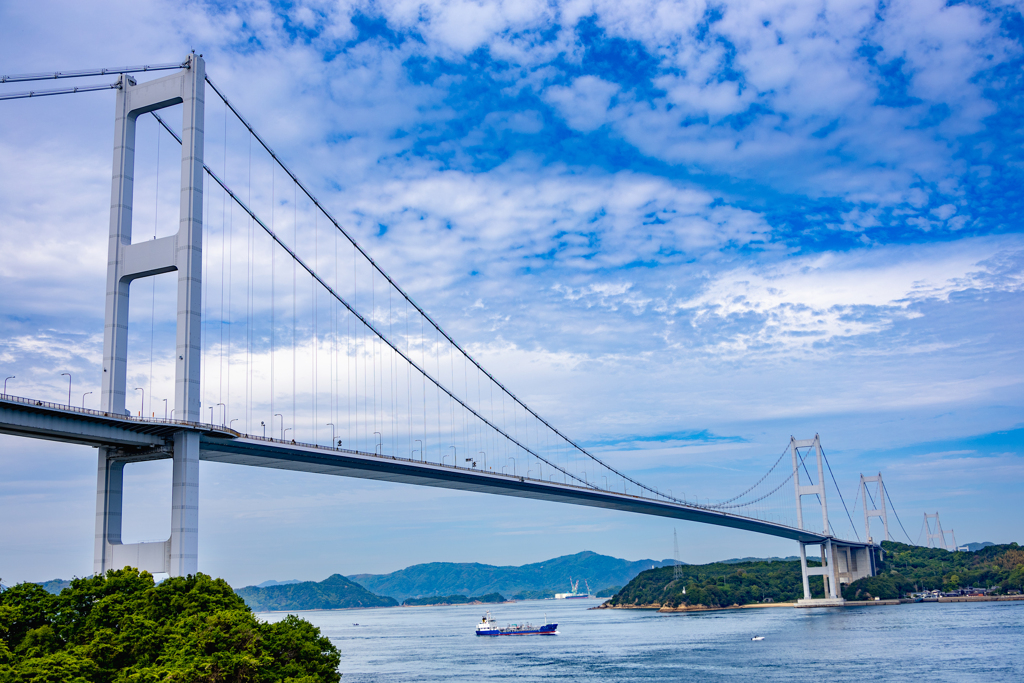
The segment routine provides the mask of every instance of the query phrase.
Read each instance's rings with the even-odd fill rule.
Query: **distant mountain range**
[[[580,590],[585,590],[585,582],[595,592],[614,586],[623,586],[643,570],[674,564],[671,560],[652,560],[628,561],[587,551],[537,563],[520,566],[495,566],[476,563],[432,563],[415,565],[389,574],[355,574],[347,577],[374,593],[391,596],[400,601],[410,598],[456,595],[472,596],[498,593],[516,599],[551,597],[557,592],[569,592],[569,578],[580,581]]]
[[[799,556],[795,556],[762,558],[752,557],[737,558],[719,561],[720,564],[735,564],[753,562],[786,562],[800,559]]]
[[[298,580],[288,580],[282,581],[268,580],[255,586],[261,588],[265,588],[273,586],[286,585],[300,583],[302,582]]]
[[[966,547],[969,552],[975,552],[983,548],[995,545],[997,545],[991,542],[987,542],[975,543],[970,543],[964,544],[959,547]]]
[[[255,611],[330,609],[381,607],[397,606],[398,602],[392,598],[373,594],[363,587],[339,574],[335,574],[321,582],[289,582],[264,587],[250,586],[234,591]]]
[[[610,596],[644,570],[674,565],[673,560],[650,560],[628,561],[588,551],[521,566],[495,566],[476,563],[432,563],[415,565],[389,574],[357,574],[346,577],[336,574],[320,582],[289,580],[282,581],[270,580],[235,590],[256,611],[398,606],[401,601],[419,602],[421,598],[437,598],[442,595],[450,603],[454,596],[486,596],[495,592],[513,599],[551,598],[557,592],[568,592],[569,577],[581,581],[580,589],[588,582],[593,593],[602,597]],[[52,579],[38,584],[55,595],[70,585],[70,580]],[[720,564],[751,562],[793,561],[797,557],[756,558],[750,557],[725,560]],[[990,542],[962,544],[972,553],[995,544]]]
[[[48,581],[37,583],[51,594],[58,594],[65,588],[70,586],[70,580],[57,579],[53,579]]]

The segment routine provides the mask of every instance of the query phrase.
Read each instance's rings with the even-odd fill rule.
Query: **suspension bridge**
[[[206,74],[204,59],[193,53],[182,63],[2,77],[4,83],[116,75],[115,83],[0,94],[0,100],[102,90],[116,91],[115,127],[101,383],[98,408],[73,406],[70,374],[67,403],[0,394],[0,433],[86,445],[98,448],[95,572],[128,565],[174,576],[197,572],[199,464],[201,460],[438,487],[597,507],[728,527],[798,541],[802,561],[805,599],[810,600],[809,577],[823,576],[826,602],[840,600],[839,585],[874,574],[876,557],[872,539],[841,539],[828,520],[826,474],[831,471],[818,437],[791,441],[763,477],[736,497],[705,505],[648,484],[613,466],[558,429],[508,389],[416,303],[325,208]],[[127,463],[172,459],[172,520],[170,538],[161,542],[121,542],[123,471]],[[150,147],[152,206],[146,210],[136,172],[143,121],[152,122]],[[880,476],[861,480],[867,534],[871,516],[881,516],[888,536],[885,502],[868,509],[868,482],[884,497]],[[821,511],[821,524],[804,524],[802,500],[813,496]],[[160,177],[168,158],[180,159],[174,183]],[[132,74],[152,71],[174,72],[139,83]],[[175,281],[158,292],[157,279],[166,274]],[[128,410],[129,388],[138,402],[138,410]],[[808,565],[808,545],[819,550]]]

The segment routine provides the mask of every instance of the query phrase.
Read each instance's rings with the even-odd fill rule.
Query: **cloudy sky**
[[[569,435],[609,456],[626,469],[716,500],[743,489],[775,460],[790,438],[820,434],[849,506],[860,474],[882,471],[908,536],[917,541],[924,512],[937,512],[959,541],[1024,541],[1019,509],[1024,486],[1024,241],[1022,237],[1024,18],[1011,2],[504,2],[45,2],[0,4],[0,69],[16,73],[179,61],[192,49],[204,54],[209,75],[334,214],[425,309],[515,392]],[[270,579],[321,579],[332,573],[384,572],[427,560],[520,564],[587,549],[631,559],[670,557],[673,525],[679,531],[685,562],[795,552],[792,542],[589,509],[206,463],[202,468],[200,569],[240,585]],[[114,94],[98,92],[0,103],[0,368],[12,394],[59,400],[67,391],[61,371],[74,373],[76,394],[98,390]],[[0,575],[6,583],[91,572],[96,460],[89,449],[0,436]],[[129,467],[125,540],[165,538],[169,524],[169,465],[156,463]]]

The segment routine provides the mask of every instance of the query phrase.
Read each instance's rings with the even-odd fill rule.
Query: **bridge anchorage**
[[[88,445],[98,448],[94,572],[130,565],[175,577],[198,571],[199,461],[208,461],[423,485],[612,509],[740,529],[799,542],[804,594],[800,606],[842,605],[841,586],[874,573],[877,548],[870,540],[869,517],[881,516],[888,535],[885,501],[867,510],[868,483],[877,482],[878,496],[885,496],[880,476],[861,479],[868,541],[843,540],[829,522],[824,473],[830,469],[818,438],[792,439],[768,473],[740,495],[718,503],[694,501],[637,481],[563,434],[500,383],[400,288],[325,209],[208,78],[203,57],[192,54],[181,64],[7,77],[3,82],[117,73],[114,144],[100,409],[0,395],[0,433]],[[167,273],[177,273],[172,408],[164,418],[127,411],[130,352],[129,305],[132,283]],[[174,235],[132,242],[137,123],[147,113],[181,146],[178,222]],[[123,469],[132,463],[161,458],[172,459],[172,524],[166,542],[122,542]],[[205,161],[207,85],[224,113],[222,164],[215,173]],[[232,173],[229,158],[245,165],[246,152],[228,151],[229,114],[248,143],[248,173]],[[816,498],[823,519],[820,531],[804,528],[803,499]],[[179,104],[183,111],[180,132],[157,112]],[[174,70],[170,75],[139,83],[128,72]],[[270,169],[269,180],[253,176],[255,148]],[[812,599],[811,578],[822,577],[824,598]],[[796,492],[796,520],[786,492],[791,479]],[[806,460],[814,453],[818,475],[812,479]],[[211,195],[220,199],[220,221],[211,210]],[[152,369],[145,393],[154,406]],[[90,91],[89,87],[31,94]]]

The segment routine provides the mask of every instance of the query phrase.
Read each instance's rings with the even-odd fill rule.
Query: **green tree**
[[[292,615],[274,624],[259,621],[225,581],[202,574],[169,579],[156,586],[150,573],[127,568],[77,580],[55,597],[33,584],[20,584],[0,594],[0,681],[15,683],[145,683],[160,681],[227,683],[315,682],[338,683],[340,655],[336,647],[312,625]]]

